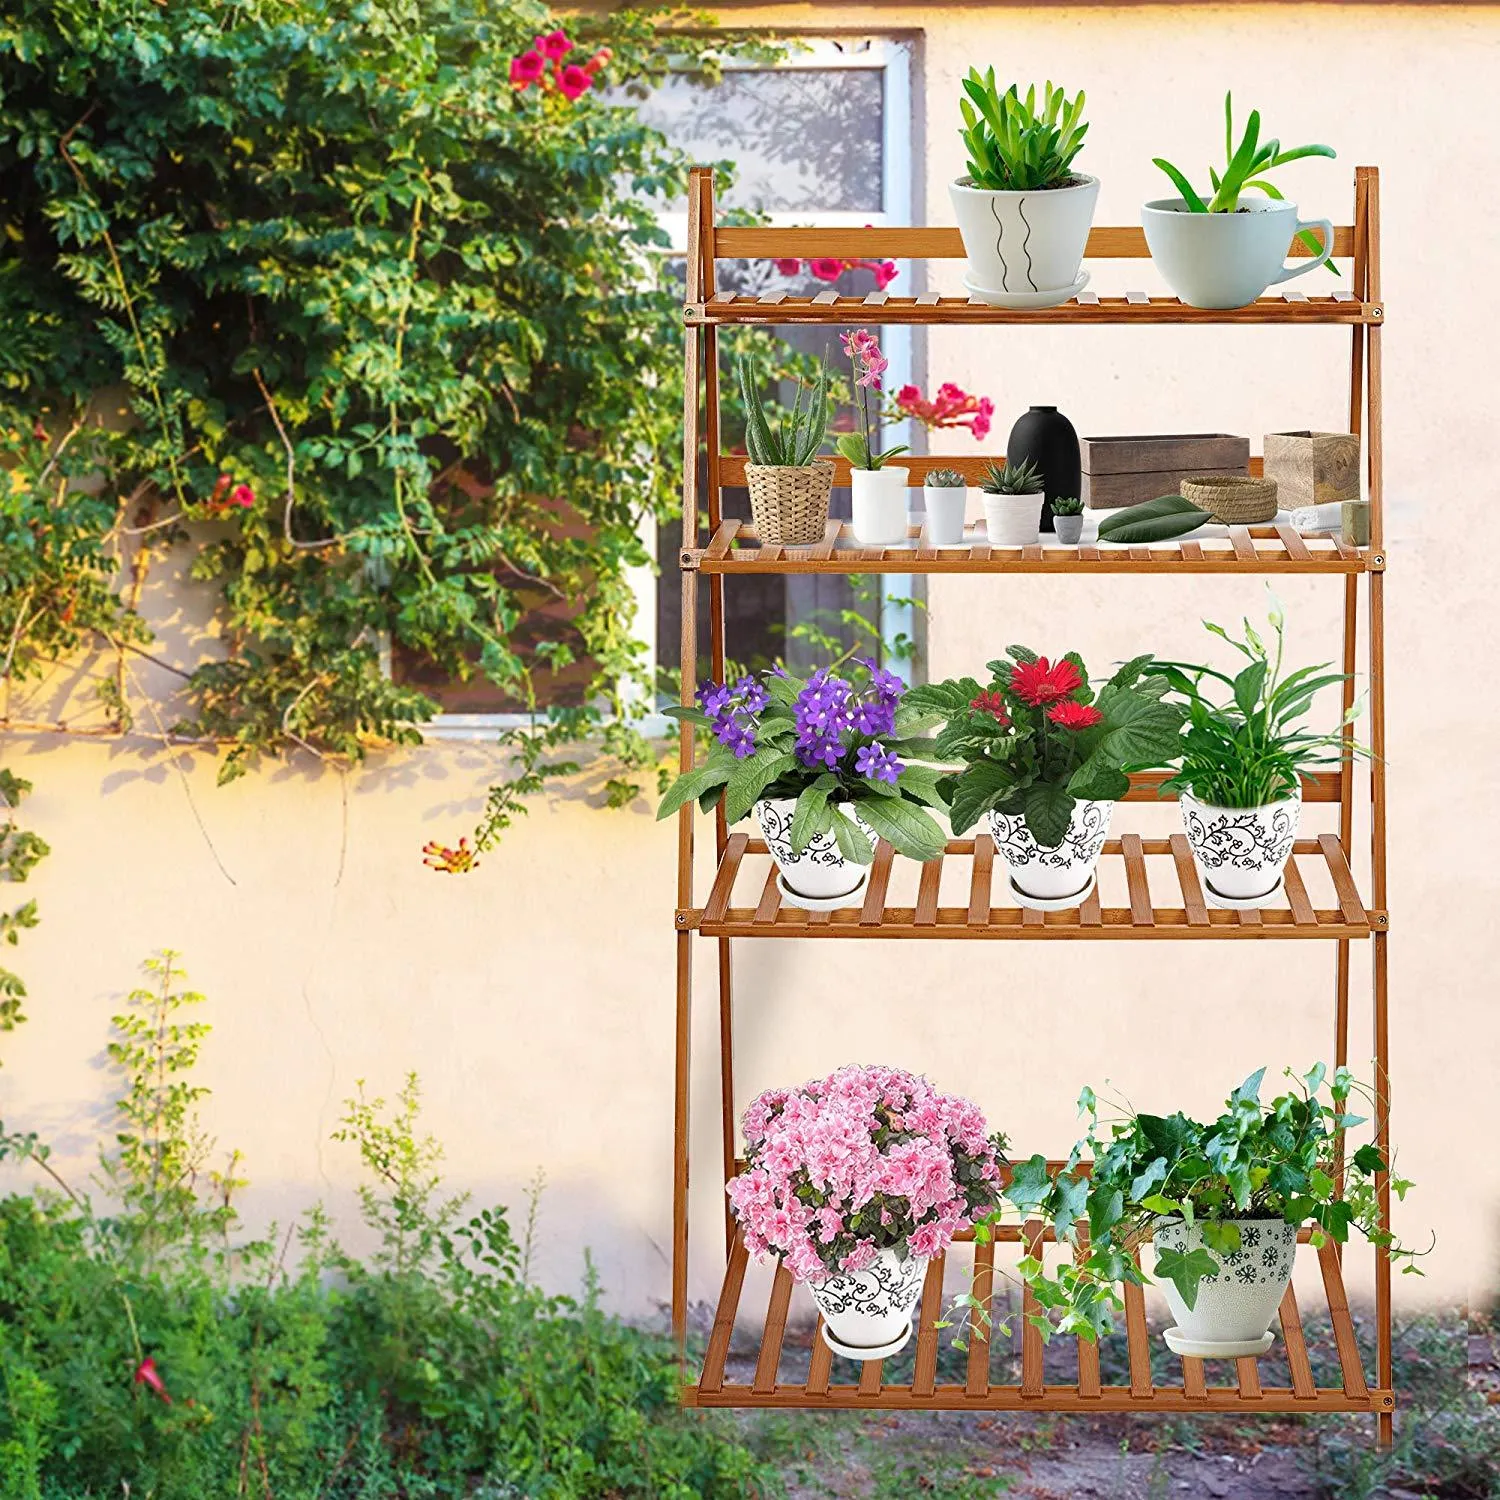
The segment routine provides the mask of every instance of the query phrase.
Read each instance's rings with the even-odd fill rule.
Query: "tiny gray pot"
[[[1069,546],[1077,546],[1081,539],[1084,517],[1080,514],[1068,516],[1054,514],[1053,522],[1058,543]]]

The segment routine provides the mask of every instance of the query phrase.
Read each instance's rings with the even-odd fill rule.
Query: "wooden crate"
[[[1360,440],[1357,434],[1304,431],[1265,434],[1263,441],[1263,477],[1277,481],[1279,504],[1285,509],[1360,500]]]
[[[1119,508],[1140,503],[1165,494],[1177,494],[1181,480],[1198,475],[1243,475],[1249,473],[1249,439],[1244,437],[1218,433],[1088,437],[1080,440],[1083,502],[1091,509]]]

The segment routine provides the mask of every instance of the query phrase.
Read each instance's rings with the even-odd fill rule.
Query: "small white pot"
[[[1334,242],[1330,220],[1299,221],[1294,202],[1242,200],[1239,212],[1194,214],[1180,197],[1148,201],[1142,209],[1143,228],[1153,260],[1182,303],[1201,308],[1235,308],[1254,302],[1269,287],[1314,270],[1321,262],[1311,256],[1294,265],[1283,264],[1294,236],[1305,228],[1318,232],[1326,253]]]
[[[842,1273],[808,1284],[813,1301],[824,1319],[823,1337],[833,1351],[854,1359],[887,1358],[904,1346],[911,1336],[911,1314],[922,1289],[928,1258],[909,1254],[902,1260],[895,1248],[885,1248],[868,1268],[853,1274]]]
[[[1039,845],[1023,816],[990,811],[988,821],[997,849],[1009,869],[1014,886],[1023,895],[1045,902],[1068,904],[1072,898],[1083,899],[1093,884],[1097,862],[1108,834],[1114,803],[1107,800],[1077,800],[1062,844],[1052,847]]]
[[[927,542],[933,546],[955,546],[964,544],[964,531],[967,509],[968,487],[934,486],[923,485],[924,507],[927,520]]]
[[[1298,1227],[1280,1219],[1240,1220],[1241,1248],[1232,1252],[1208,1251],[1220,1264],[1219,1272],[1199,1283],[1193,1308],[1189,1310],[1175,1287],[1167,1278],[1155,1278],[1176,1323],[1164,1333],[1164,1338],[1175,1353],[1205,1357],[1236,1357],[1264,1353],[1274,1340],[1270,1328],[1292,1276]],[[1154,1233],[1154,1248],[1188,1252],[1204,1247],[1202,1225],[1173,1220],[1159,1224]]]
[[[1039,541],[1041,514],[1044,498],[1041,493],[1018,496],[985,493],[983,497],[987,536],[991,545],[1008,546],[1022,546],[1035,544]]]
[[[856,468],[851,469],[852,507],[852,522],[855,540],[864,545],[890,545],[907,540],[907,506],[910,471],[903,466],[887,464],[875,470]]]
[[[948,187],[968,261],[973,285],[992,293],[1026,296],[1068,289],[1077,283],[1099,190],[1098,179],[1078,174],[1080,179],[1071,186],[1018,192],[980,189],[955,180]]]
[[[833,831],[813,837],[799,854],[792,849],[791,827],[796,805],[796,798],[761,798],[753,808],[763,836],[781,873],[786,891],[820,902],[850,896],[864,885],[870,867],[848,860],[840,852]],[[874,843],[876,837],[872,828],[850,807],[845,809]]]
[[[1301,796],[1300,788],[1295,796],[1256,808],[1223,808],[1202,802],[1184,790],[1180,798],[1181,816],[1201,881],[1209,888],[1209,894],[1243,902],[1272,897],[1281,884],[1283,871],[1294,846],[1300,822]]]

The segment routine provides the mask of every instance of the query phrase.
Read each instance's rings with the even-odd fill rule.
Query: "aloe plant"
[[[1337,153],[1327,145],[1313,144],[1283,150],[1278,139],[1260,140],[1261,118],[1257,110],[1250,111],[1243,134],[1236,145],[1234,128],[1231,90],[1225,97],[1225,142],[1226,164],[1222,175],[1211,166],[1208,170],[1212,191],[1206,197],[1195,190],[1182,171],[1161,157],[1152,160],[1169,178],[1192,213],[1236,213],[1242,192],[1253,189],[1281,202],[1285,196],[1264,174],[1294,160],[1315,156],[1335,158]],[[1304,231],[1298,236],[1309,249],[1320,252],[1323,247],[1316,233]],[[1329,256],[1323,262],[1338,275]]]
[[[1029,459],[1019,463],[1005,462],[1003,466],[991,463],[980,486],[982,491],[992,494],[1024,496],[1042,494],[1044,490],[1043,477],[1037,464]]]
[[[822,446],[827,431],[829,383],[826,362],[821,362],[804,407],[803,402],[804,388],[799,380],[792,407],[773,424],[767,415],[754,360],[743,354],[738,361],[737,371],[746,419],[746,446],[752,463],[759,466],[798,467],[809,464]]]
[[[959,101],[964,127],[960,132],[967,151],[969,179],[975,188],[1005,191],[1032,190],[1059,185],[1071,176],[1071,163],[1081,148],[1088,126],[1081,118],[1086,95],[1081,91],[1070,104],[1063,89],[1046,83],[1042,92],[1041,113],[1037,113],[1037,91],[1033,84],[1023,101],[1015,84],[1003,92],[998,87],[993,67],[982,74],[973,67],[962,83],[966,96]]]

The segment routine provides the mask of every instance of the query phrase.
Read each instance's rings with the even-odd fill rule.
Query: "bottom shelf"
[[[833,1355],[816,1331],[802,1378],[788,1381],[781,1370],[793,1281],[784,1267],[777,1266],[750,1381],[726,1379],[730,1342],[739,1311],[748,1258],[743,1239],[736,1233],[699,1380],[682,1388],[685,1406],[746,1408],[1136,1411],[1144,1409],[1278,1414],[1308,1411],[1383,1414],[1395,1409],[1394,1393],[1370,1387],[1363,1369],[1338,1257],[1330,1244],[1315,1252],[1304,1242],[1301,1252],[1317,1254],[1339,1363],[1340,1385],[1317,1386],[1295,1293],[1289,1286],[1280,1308],[1280,1338],[1273,1348],[1285,1363],[1289,1385],[1262,1384],[1260,1358],[1214,1361],[1176,1356],[1181,1381],[1166,1385],[1154,1381],[1143,1293],[1138,1286],[1125,1289],[1129,1375],[1127,1384],[1102,1384],[1098,1345],[1057,1335],[1051,1343],[1076,1346],[1076,1377],[1060,1382],[1044,1370],[1042,1336],[1019,1316],[1011,1321],[1021,1337],[1021,1377],[1017,1385],[991,1382],[992,1352],[1001,1340],[969,1339],[963,1381],[938,1381],[939,1343],[946,1256],[930,1262],[920,1303],[911,1379],[887,1382],[884,1361],[854,1363]],[[995,1289],[994,1243],[955,1245],[948,1255],[971,1255],[974,1294],[987,1300]],[[1001,1230],[1000,1241],[1025,1241],[1030,1253],[1039,1253],[1044,1237],[1038,1225]],[[1234,1384],[1209,1384],[1208,1364],[1233,1366]]]

